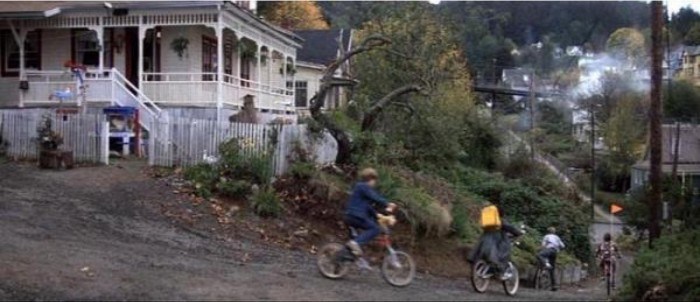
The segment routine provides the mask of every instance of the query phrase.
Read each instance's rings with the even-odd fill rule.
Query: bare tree
[[[327,94],[335,87],[344,85],[333,81],[336,70],[351,60],[354,56],[391,44],[389,39],[381,35],[375,34],[367,37],[356,47],[349,51],[345,52],[342,46],[342,41],[338,40],[341,51],[341,56],[327,67],[321,80],[321,85],[318,91],[310,100],[310,110],[312,118],[321,124],[338,141],[338,154],[336,158],[336,164],[348,164],[351,162],[352,144],[348,135],[344,130],[337,125],[326,115],[320,110],[323,108]],[[423,86],[415,84],[408,84],[393,90],[372,104],[363,117],[362,126],[362,131],[369,130],[376,119],[377,115],[385,108],[401,96],[409,93],[421,91]]]

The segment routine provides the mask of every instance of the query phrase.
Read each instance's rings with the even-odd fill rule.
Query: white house
[[[272,114],[294,114],[294,89],[288,89],[287,82],[293,82],[297,53],[302,41],[297,35],[260,20],[247,7],[247,1],[203,1],[146,1],[138,2],[72,1],[50,2],[18,1],[0,2],[1,57],[0,92],[0,107],[55,106],[58,102],[48,97],[56,91],[70,89],[73,96],[64,102],[70,104],[83,102],[93,108],[108,105],[134,106],[138,108],[145,123],[164,114],[188,115],[212,119],[224,119],[241,108],[244,96],[253,96],[256,109]],[[80,90],[75,78],[67,69],[67,65],[81,65],[86,67],[84,91]]]
[[[311,30],[295,31],[294,33],[303,39],[303,46],[298,52],[298,60],[296,66],[296,70],[294,86],[295,94],[295,106],[299,113],[308,113],[310,99],[318,92],[324,72],[327,66],[341,56],[341,50],[349,51],[352,47],[353,31],[348,29],[330,29],[328,30]],[[348,95],[346,87],[356,84],[349,78],[350,64],[346,62],[336,71],[333,81],[341,86],[335,86],[326,97],[324,109],[334,109],[344,106],[348,100]]]

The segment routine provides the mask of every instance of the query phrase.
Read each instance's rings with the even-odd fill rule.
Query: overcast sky
[[[677,12],[683,7],[689,6],[693,8],[696,11],[700,12],[700,0],[668,0],[668,5],[671,12]]]

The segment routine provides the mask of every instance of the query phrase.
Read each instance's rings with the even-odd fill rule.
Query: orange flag
[[[623,208],[622,207],[617,205],[613,203],[612,205],[611,203],[610,212],[613,214],[615,214],[623,210]]]

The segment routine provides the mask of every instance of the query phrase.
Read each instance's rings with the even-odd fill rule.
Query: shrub
[[[302,180],[307,180],[314,176],[316,172],[316,168],[313,163],[303,162],[293,162],[289,168],[288,174],[295,178]]]
[[[271,155],[267,153],[257,154],[247,154],[242,152],[239,141],[234,138],[223,143],[219,146],[220,158],[219,166],[222,175],[232,179],[246,180],[254,184],[264,185],[268,185],[272,177]]]
[[[265,186],[265,187],[254,193],[251,200],[251,205],[255,213],[260,216],[267,217],[277,217],[282,212],[282,208],[278,197],[275,192],[273,188],[269,186]]]
[[[195,190],[195,194],[202,197],[207,198],[211,197],[213,192],[215,188],[215,185],[219,175],[217,170],[214,166],[207,164],[197,164],[197,165],[184,169],[184,177],[193,183]]]
[[[247,197],[251,192],[251,184],[244,180],[234,180],[223,178],[216,185],[217,190],[223,195],[229,197],[237,199],[241,199]]]
[[[630,271],[625,274],[623,285],[619,298],[626,301],[641,300],[648,291],[657,286],[661,285],[668,300],[688,301],[697,300],[700,296],[700,262],[696,260],[700,252],[700,246],[696,243],[700,241],[700,230],[694,230],[665,236],[656,241],[653,249],[644,248],[637,255]]]

